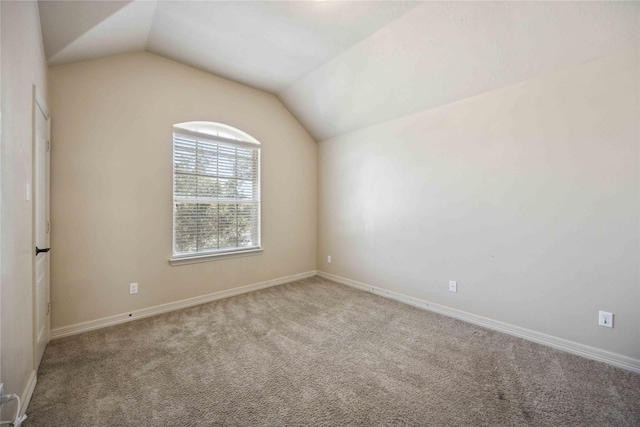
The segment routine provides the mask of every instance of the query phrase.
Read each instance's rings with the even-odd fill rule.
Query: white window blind
[[[238,130],[222,125],[217,129],[214,123],[206,126],[206,132],[175,126],[173,136],[174,172],[174,213],[174,224],[173,253],[174,257],[232,252],[260,248],[260,144]],[[237,139],[237,135],[245,135],[247,140]]]

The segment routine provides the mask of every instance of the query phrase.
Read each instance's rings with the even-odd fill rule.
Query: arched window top
[[[186,122],[173,125],[174,130],[180,130],[192,132],[199,134],[208,135],[226,139],[240,141],[260,145],[260,142],[258,141],[250,135],[234,127],[220,123],[203,121],[194,121],[190,122]]]

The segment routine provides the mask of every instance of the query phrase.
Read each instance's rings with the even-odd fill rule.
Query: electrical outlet
[[[327,258],[327,262],[330,263],[332,262],[331,255],[328,255]]]
[[[604,327],[613,328],[613,313],[601,311],[599,311],[599,325]]]
[[[130,283],[130,294],[137,294],[138,292],[138,283]]]
[[[455,281],[450,280],[449,283],[449,291],[453,292],[457,292],[457,282]]]

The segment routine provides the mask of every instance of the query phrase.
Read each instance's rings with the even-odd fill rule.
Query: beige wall
[[[640,360],[639,193],[639,82],[638,49],[596,61],[437,108],[376,125],[319,143],[318,270],[322,271]],[[597,326],[598,309],[615,313],[614,329]],[[458,293],[448,292],[447,285],[449,279],[458,281]],[[332,255],[332,264],[327,264],[326,255]]]
[[[1,39],[2,61],[1,67],[2,105],[2,144],[0,154],[1,209],[0,218],[2,229],[1,250],[1,276],[0,291],[2,295],[1,304],[1,371],[6,393],[16,393],[23,396],[33,371],[32,276],[33,243],[32,238],[32,202],[25,200],[25,184],[32,181],[32,88],[35,83],[46,100],[47,88],[47,74],[40,28],[37,2],[2,2],[0,4],[2,10]],[[8,407],[3,416],[12,416],[14,409]]]
[[[194,69],[149,53],[136,53],[50,68],[50,107],[52,115],[52,290],[52,329],[205,294],[315,270],[316,249],[316,143],[274,96]],[[195,120],[204,120],[225,123],[247,132],[262,143],[262,244],[265,252],[260,255],[171,267],[168,263],[172,248],[172,124]],[[129,282],[139,282],[139,295],[129,295]]]

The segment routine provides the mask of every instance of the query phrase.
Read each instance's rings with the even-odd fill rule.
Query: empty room
[[[118,1],[0,0],[0,423],[13,426],[640,426],[640,2],[362,1]]]

